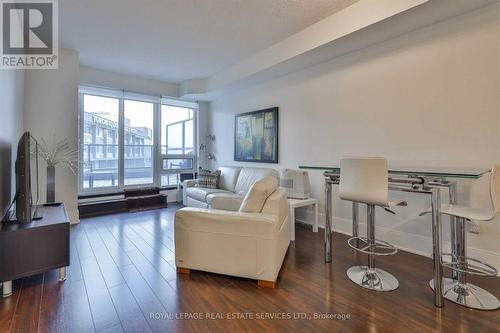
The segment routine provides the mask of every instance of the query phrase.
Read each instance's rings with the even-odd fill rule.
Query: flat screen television
[[[17,148],[17,156],[15,164],[16,186],[15,204],[16,220],[19,223],[31,223],[33,219],[42,218],[37,213],[37,207],[39,199],[38,176],[38,145],[35,139],[31,136],[29,132],[25,132],[20,139]]]

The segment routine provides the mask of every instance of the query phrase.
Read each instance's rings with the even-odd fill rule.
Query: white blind
[[[182,107],[193,109],[198,109],[198,103],[196,102],[171,98],[162,96],[161,100],[161,104],[169,105],[173,106]]]
[[[138,93],[124,91],[124,99],[139,101],[143,102],[158,103],[160,102],[161,98],[160,96],[147,95]]]
[[[84,85],[80,85],[79,88],[79,93],[94,95],[107,97],[116,98],[122,98],[123,96],[123,90],[115,89],[104,88],[92,86]]]
[[[193,109],[198,109],[198,103],[193,101],[183,100],[165,96],[157,96],[111,88],[107,88],[95,86],[87,85],[79,85],[79,93],[101,96],[115,98],[120,98],[132,100],[139,101],[154,103],[159,103],[172,106],[183,107]]]

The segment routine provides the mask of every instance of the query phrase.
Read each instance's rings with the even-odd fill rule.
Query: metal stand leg
[[[444,279],[443,288],[445,298],[455,303],[471,308],[482,310],[494,310],[500,308],[500,302],[494,295],[483,289],[473,284],[467,283],[467,273],[455,271],[457,276],[457,280],[453,279]],[[456,250],[457,248],[456,256],[458,259],[458,269],[463,270],[467,270],[468,266],[466,258],[467,256],[467,222],[465,219],[456,217],[456,221],[455,236]]]
[[[318,203],[316,200],[316,203],[314,205],[314,215],[315,213],[313,228],[313,232],[318,232]]]
[[[368,266],[356,266],[352,267],[347,270],[347,275],[350,280],[358,285],[371,290],[380,291],[391,291],[397,289],[399,285],[398,280],[391,274],[375,267],[375,254],[376,249],[375,228],[375,205],[367,205],[367,241],[369,249],[372,253],[368,255]]]
[[[4,298],[8,297],[12,295],[12,281],[5,281],[4,283],[3,281],[2,288],[3,289],[2,292],[3,298]]]
[[[63,267],[59,268],[59,281],[61,282],[66,280],[66,267]]]
[[[352,236],[354,237],[358,237],[359,235],[359,203],[355,202],[353,202],[352,205]],[[359,242],[357,239],[355,242],[355,246],[357,247],[359,246]]]
[[[372,252],[376,251],[375,246],[375,207],[372,205],[367,205],[367,237],[369,249]],[[368,257],[368,269],[370,272],[374,272],[375,268],[375,257],[373,254],[369,254]]]
[[[434,265],[433,269],[434,273],[434,278],[435,284],[431,281],[435,286],[435,307],[444,307],[443,292],[442,265],[442,260],[441,219],[440,209],[441,205],[440,200],[440,189],[435,189],[430,189],[431,193],[431,202],[432,224],[433,248],[433,261]]]
[[[456,239],[457,231],[456,219],[454,216],[450,216],[450,227],[451,249],[451,253],[453,262],[458,260],[457,255],[458,251]],[[456,204],[457,200],[457,182],[449,182],[449,204]],[[452,271],[452,279],[458,280],[458,276],[457,271]]]
[[[327,178],[325,181],[325,245],[324,243],[325,251],[325,262],[328,263],[332,261],[332,230],[331,226],[332,210],[332,185]]]
[[[462,270],[467,270],[467,261],[465,258],[467,254],[467,230],[466,225],[467,221],[462,218],[456,218],[456,241],[455,239],[456,247],[457,252],[455,253],[459,263],[459,268]],[[459,284],[464,285],[467,283],[467,277],[465,272],[453,271],[456,273]],[[455,258],[452,259],[455,260]]]

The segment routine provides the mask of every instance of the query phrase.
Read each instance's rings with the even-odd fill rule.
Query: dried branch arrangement
[[[54,142],[52,146],[49,146],[45,140],[41,139],[38,144],[38,148],[39,156],[46,162],[48,167],[54,167],[58,165],[64,168],[69,168],[72,173],[76,174],[78,167],[78,149],[72,149],[66,139],[61,140],[56,142],[55,135],[53,141]]]

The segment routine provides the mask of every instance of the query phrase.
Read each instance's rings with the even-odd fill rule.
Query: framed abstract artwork
[[[269,163],[278,163],[278,107],[266,109],[235,115],[235,132],[234,155],[234,160],[239,161]]]

